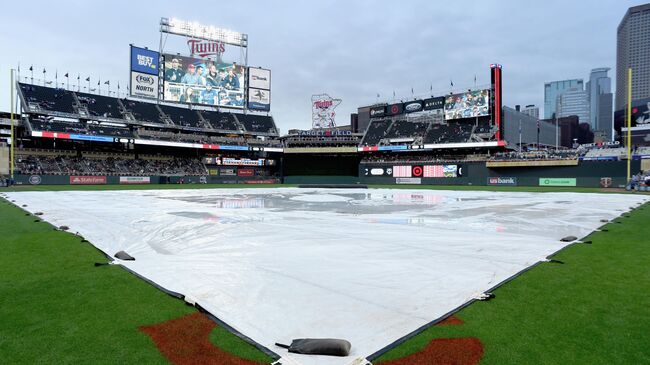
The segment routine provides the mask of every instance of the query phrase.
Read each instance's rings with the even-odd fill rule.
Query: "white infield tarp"
[[[642,196],[611,194],[477,192],[461,191],[355,189],[259,189],[38,192],[8,193],[10,199],[31,212],[44,212],[43,218],[56,226],[67,225],[110,256],[123,249],[137,260],[118,262],[169,291],[180,293],[248,337],[284,357],[287,362],[308,365],[343,365],[371,354],[467,302],[478,295],[567,245],[559,239],[570,235],[582,237],[602,225],[601,220],[614,218],[645,200]],[[351,356],[344,358],[290,354],[274,345],[305,337],[348,339],[352,344]]]

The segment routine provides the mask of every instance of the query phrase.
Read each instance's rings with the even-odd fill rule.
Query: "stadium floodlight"
[[[247,34],[242,33],[226,29],[219,28],[212,26],[208,26],[202,25],[196,22],[192,22],[181,20],[174,18],[166,18],[162,17],[160,24],[160,32],[165,33],[183,36],[210,41],[223,42],[223,43],[246,48],[248,38]]]

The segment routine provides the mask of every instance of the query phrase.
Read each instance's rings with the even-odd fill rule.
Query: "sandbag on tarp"
[[[351,345],[349,341],[341,339],[293,339],[291,345],[287,345],[276,343],[277,346],[285,348],[292,353],[314,355],[343,356],[348,356],[351,348]]]
[[[136,259],[127,253],[124,251],[118,251],[114,256],[119,259],[124,260],[132,261]]]

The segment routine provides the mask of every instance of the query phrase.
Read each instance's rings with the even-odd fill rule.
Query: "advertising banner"
[[[163,100],[176,102],[238,108],[244,108],[244,74],[245,68],[235,63],[222,63],[208,59],[203,59],[167,54],[163,54],[164,67]]]
[[[503,185],[516,186],[517,184],[517,178],[515,177],[488,177],[487,180],[487,184],[490,185]]]
[[[444,103],[445,119],[447,120],[476,117],[485,116],[489,115],[489,90],[485,89],[486,90],[475,90],[460,94],[456,94],[447,96]]]
[[[229,169],[219,169],[219,175],[224,176],[236,176],[236,172],[235,169],[231,168],[227,168]]]
[[[259,89],[270,90],[271,71],[266,69],[248,67],[248,72],[249,88],[254,88]]]
[[[261,89],[253,88],[249,88],[248,91],[248,106],[247,104],[248,109],[255,110],[266,111],[270,111],[270,91]]]
[[[396,184],[421,184],[421,178],[396,178]]]
[[[70,176],[69,178],[70,184],[75,185],[93,185],[106,184],[107,180],[106,176]]]
[[[403,165],[401,166],[393,166],[392,171],[393,169],[393,176],[396,177],[412,177],[412,166],[408,165]]]
[[[136,72],[143,73],[151,75],[159,75],[159,54],[158,52],[142,48],[131,46],[131,71]]]
[[[424,106],[424,110],[429,110],[442,109],[444,106],[445,101],[445,97],[434,97],[436,98],[431,98],[423,100]]]
[[[241,168],[237,170],[237,175],[239,176],[243,176],[247,177],[254,176],[254,169],[246,168]]]
[[[119,179],[119,183],[122,184],[150,184],[150,177],[145,177],[125,176],[121,176]]]
[[[388,106],[386,111],[387,115],[395,115],[402,114],[404,110],[404,108],[403,104],[399,103],[401,104],[393,104]]]
[[[438,178],[443,178],[458,177],[462,175],[461,171],[461,167],[458,165],[427,165],[423,167],[423,177]]]
[[[369,111],[369,114],[371,118],[380,117],[382,117],[386,115],[386,107],[384,106],[378,106],[374,107],[371,107]]]
[[[539,181],[539,186],[568,186],[575,187],[577,183],[575,178],[540,178]]]
[[[247,158],[242,159],[223,157],[221,160],[221,164],[225,165],[244,166],[264,166],[265,160],[266,159],[245,159]]]
[[[408,102],[404,103],[404,109],[405,113],[411,113],[421,111],[423,110],[423,106],[422,101],[410,101],[412,102]]]
[[[131,83],[130,94],[133,96],[148,98],[154,98],[154,99],[158,97],[158,75],[153,75],[139,72],[131,71]]]
[[[389,177],[393,175],[393,168],[391,167],[375,167],[371,168],[369,167],[365,167],[364,170],[364,175],[367,176],[389,176]]]

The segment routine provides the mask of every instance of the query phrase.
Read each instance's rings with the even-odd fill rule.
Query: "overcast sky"
[[[64,72],[70,72],[72,81],[79,74],[126,85],[128,81],[129,43],[158,49],[160,17],[173,17],[240,31],[249,35],[249,65],[267,67],[272,70],[272,113],[282,133],[291,128],[308,129],[311,125],[310,95],[324,93],[343,100],[337,111],[337,124],[349,124],[349,116],[357,107],[383,100],[391,99],[394,90],[398,98],[411,98],[411,87],[416,95],[449,92],[451,79],[456,89],[473,87],[475,74],[479,85],[489,83],[489,64],[503,64],[504,105],[533,104],[543,107],[543,82],[571,78],[587,78],[592,67],[611,67],[610,78],[615,76],[616,28],[628,7],[642,4],[638,1],[619,0],[579,1],[554,0],[536,1],[509,0],[495,1],[236,1],[203,2],[165,1],[62,1],[5,2],[0,19],[0,42],[3,51],[0,60],[0,110],[9,111],[9,69],[20,65],[23,77],[29,75],[28,68],[33,64],[38,77],[46,67],[48,79],[53,79],[56,69],[62,82]],[[179,53],[188,53],[187,47],[177,47]]]

